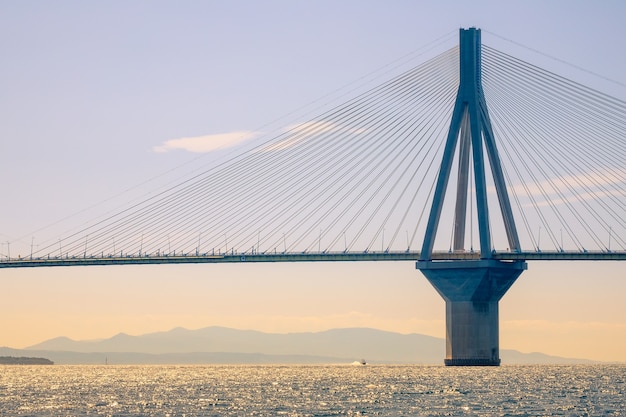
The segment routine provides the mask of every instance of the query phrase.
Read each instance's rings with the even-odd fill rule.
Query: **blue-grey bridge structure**
[[[531,126],[526,130],[505,115],[495,131],[483,86],[481,30],[461,28],[459,46],[325,114],[288,131],[219,165],[65,236],[40,245],[30,256],[0,258],[0,268],[106,265],[291,262],[413,261],[446,302],[446,366],[499,365],[498,302],[531,261],[626,261],[626,103],[545,72],[513,58],[489,50],[489,76],[504,86],[493,97],[500,115],[508,97],[526,107],[514,115]],[[524,177],[519,168],[530,168],[520,151],[524,146],[537,147],[539,173]],[[497,131],[508,140],[504,149],[510,162],[518,155],[520,163],[507,172],[497,143]],[[552,121],[537,122],[548,109],[555,108],[566,127],[552,126]],[[526,251],[516,225],[516,209],[527,233],[525,244],[534,249]],[[575,234],[575,221],[598,249],[591,249]],[[456,187],[454,206],[446,209],[445,198],[450,182]],[[450,234],[450,246],[445,250],[433,250],[441,234]],[[516,84],[520,75],[537,78],[536,85]],[[506,248],[497,249],[493,241],[498,234],[506,235]],[[522,69],[493,71],[499,61]],[[540,245],[541,230],[554,246],[547,250]],[[382,225],[373,225],[370,239],[362,238],[378,216]],[[356,229],[348,242],[347,234],[360,220],[368,225]],[[421,251],[410,248],[423,232]],[[529,218],[532,211],[540,223],[538,233]],[[442,233],[440,218],[453,217]],[[494,231],[493,213],[499,214],[499,231]],[[478,231],[479,249],[473,247],[473,230]],[[406,247],[399,245],[402,230],[406,228]],[[569,157],[562,143],[571,143],[573,156]],[[575,249],[565,249],[563,232]],[[429,174],[433,181],[430,188],[422,186]],[[445,138],[422,143],[422,137]],[[419,216],[415,201],[424,201]],[[555,207],[564,206],[570,219]],[[399,108],[398,102],[411,103],[408,108]],[[597,144],[588,144],[591,131]],[[596,150],[605,159],[594,161]],[[385,227],[393,230],[385,241]],[[584,127],[573,128],[579,118]],[[447,72],[451,62],[458,70]],[[605,241],[599,236],[601,231],[609,236]],[[418,112],[421,119],[408,119]],[[367,193],[381,196],[377,201]],[[409,220],[418,217],[415,227]],[[591,153],[591,163],[583,159]],[[475,204],[477,224],[473,224]],[[381,241],[380,251],[373,248]]]

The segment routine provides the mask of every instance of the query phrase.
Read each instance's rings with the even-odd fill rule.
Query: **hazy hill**
[[[372,363],[405,363],[442,364],[445,353],[445,343],[443,339],[417,334],[402,334],[366,328],[335,329],[321,332],[303,333],[275,334],[218,327],[208,327],[196,330],[176,328],[169,331],[133,336],[121,333],[108,339],[77,341],[64,337],[55,338],[29,347],[25,350],[0,349],[0,355],[35,355],[49,358],[58,363],[105,363],[129,364],[133,363],[152,364],[175,363],[179,364],[196,363],[347,363],[363,358]],[[526,354],[511,350],[501,350],[502,363],[511,364],[538,363],[581,363],[590,361],[555,357],[538,353]]]
[[[53,339],[28,347],[27,350],[48,351],[64,351],[85,353],[108,352],[124,353],[128,352],[157,354],[211,352],[245,353],[252,354],[261,353],[267,355],[298,355],[352,359],[367,358],[368,360],[397,362],[426,363],[440,362],[445,350],[445,343],[442,339],[416,334],[407,335],[364,328],[337,329],[314,333],[273,334],[246,330],[238,330],[221,327],[209,327],[196,330],[178,328],[165,332],[152,333],[139,336],[132,336],[121,333],[108,339],[92,341],[76,341],[63,337]]]

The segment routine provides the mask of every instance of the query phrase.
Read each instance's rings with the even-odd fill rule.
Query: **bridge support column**
[[[500,366],[499,347],[499,329],[498,302],[519,276],[528,267],[524,261],[510,262],[483,259],[476,261],[419,261],[416,265],[446,302],[446,356],[444,363],[448,366]]]

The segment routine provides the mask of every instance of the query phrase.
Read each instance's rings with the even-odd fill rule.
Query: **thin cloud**
[[[569,203],[571,204],[583,201],[593,201],[599,199],[603,197],[626,197],[626,190],[612,190],[608,191],[599,191],[591,193],[583,193],[579,195],[573,196],[567,196],[564,198],[552,198],[548,201],[541,201],[534,203],[536,204],[528,203],[524,204],[524,207],[537,207],[554,206]]]
[[[168,140],[157,146],[153,147],[153,151],[157,153],[164,153],[177,150],[181,150],[196,153],[205,153],[220,149],[228,148],[239,144],[255,137],[257,133],[250,131],[237,131],[227,133],[181,138]]]
[[[549,196],[558,194],[557,189],[565,189],[578,190],[586,188],[591,189],[597,189],[598,187],[607,186],[619,185],[623,183],[623,178],[626,177],[626,168],[622,169],[616,169],[608,170],[598,173],[583,173],[576,175],[562,176],[534,183],[527,184],[526,188],[521,184],[517,184],[512,187],[514,191],[521,195],[526,195],[541,196],[545,194]]]
[[[533,203],[525,203],[523,207],[558,205],[596,199],[609,196],[620,198],[626,196],[626,191],[614,187],[621,187],[626,176],[626,169],[617,168],[596,173],[582,173],[578,175],[561,176],[546,180],[524,184],[519,183],[507,188],[521,197],[534,197],[540,200]],[[495,187],[489,185],[488,192],[495,193]]]
[[[363,128],[353,128],[326,121],[310,121],[289,126],[283,130],[289,134],[287,138],[263,149],[262,152],[272,152],[285,150],[297,145],[303,141],[319,134],[333,132],[344,132],[352,135],[356,135],[366,133],[367,130]]]

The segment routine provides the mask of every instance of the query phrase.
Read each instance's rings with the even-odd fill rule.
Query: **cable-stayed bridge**
[[[426,275],[451,267],[443,281],[454,282],[467,275],[480,291],[464,294],[469,299],[458,300],[437,282],[442,277],[428,277],[449,304],[448,317],[473,317],[468,327],[483,335],[488,327],[487,348],[474,335],[452,336],[461,346],[449,346],[449,364],[497,364],[497,302],[530,260],[626,260],[626,103],[480,44],[480,30],[461,30],[461,43],[414,68],[264,142],[112,214],[105,215],[58,238],[41,243],[27,257],[10,257],[9,246],[0,267],[25,267],[172,263],[416,260]],[[467,331],[450,322],[448,334]],[[456,198],[446,197],[447,190],[456,190]],[[490,293],[480,289],[486,285],[493,287]],[[500,288],[493,282],[507,282]]]
[[[297,124],[260,145],[143,200],[61,236],[37,242],[37,248],[19,260],[11,257],[7,243],[0,263],[3,267],[35,265],[54,265],[59,258],[75,260],[100,258],[115,263],[121,258],[150,258],[157,262],[183,256],[193,261],[200,255],[212,259],[236,255],[250,261],[264,255],[280,261],[276,254],[362,254],[367,261],[375,253],[419,254],[459,84],[459,47],[454,48],[304,123]],[[483,45],[482,50],[482,85],[519,236],[520,249],[511,251],[500,217],[490,216],[492,248],[501,259],[513,259],[519,251],[530,259],[618,259],[626,249],[624,184],[626,176],[624,102],[593,90]],[[443,257],[471,256],[453,251],[454,200],[445,200],[434,248]],[[468,196],[466,252],[480,252],[476,200],[471,187]],[[489,207],[498,208],[496,188],[488,184]],[[456,178],[452,171],[449,187],[455,188]]]

